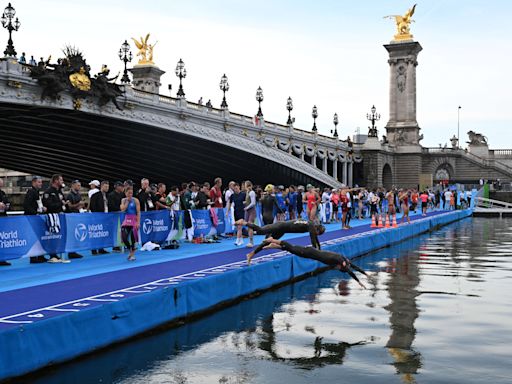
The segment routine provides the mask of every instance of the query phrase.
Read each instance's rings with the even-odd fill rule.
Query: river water
[[[356,263],[374,273],[369,279],[363,278],[368,290],[361,290],[357,284],[338,272],[330,271],[264,294],[180,327],[124,344],[78,361],[43,372],[33,383],[117,383],[121,384],[176,383],[184,384],[297,383],[512,383],[512,219],[496,219],[474,218],[455,223],[436,232],[413,239],[358,259]]]

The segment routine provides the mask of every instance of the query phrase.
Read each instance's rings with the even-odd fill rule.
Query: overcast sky
[[[156,64],[167,72],[162,79],[161,93],[168,94],[167,83],[173,84],[172,96],[177,92],[176,63],[182,57],[187,69],[187,78],[183,81],[187,99],[195,102],[201,97],[219,107],[222,96],[218,83],[223,73],[229,77],[230,89],[227,96],[230,111],[253,116],[258,111],[254,93],[259,85],[263,88],[265,98],[262,107],[266,120],[283,123],[287,120],[286,101],[289,95],[294,101],[295,127],[308,130],[312,128],[311,107],[317,104],[319,116],[317,124],[321,133],[330,134],[333,114],[337,112],[340,118],[341,136],[353,135],[358,126],[363,134],[367,132],[366,114],[374,103],[382,117],[378,125],[380,136],[388,119],[388,94],[389,74],[386,51],[382,46],[391,40],[395,31],[394,21],[382,18],[390,14],[403,14],[415,0],[364,0],[359,1],[329,0],[304,1],[300,0],[149,0],[145,1],[121,0],[13,0],[21,24],[20,30],[13,35],[18,55],[23,51],[28,55],[60,57],[65,44],[73,44],[82,50],[94,74],[106,63],[116,74],[123,66],[116,55],[123,40],[151,33],[150,41],[158,41],[154,57]],[[421,143],[426,146],[444,145],[457,130],[457,107],[461,105],[460,123],[461,139],[467,141],[466,132],[471,129],[488,136],[491,148],[512,148],[511,80],[512,0],[419,0],[411,31],[423,48],[417,60],[418,121],[425,138]]]

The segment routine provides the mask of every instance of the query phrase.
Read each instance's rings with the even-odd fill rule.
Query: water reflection
[[[385,283],[389,296],[390,302],[385,308],[390,314],[389,318],[391,333],[386,345],[389,353],[393,358],[393,364],[397,372],[401,375],[404,382],[409,383],[414,383],[415,381],[413,377],[421,367],[421,354],[413,349],[412,347],[416,334],[416,330],[414,324],[419,314],[419,312],[416,302],[416,298],[419,294],[417,288],[420,281],[419,272],[418,259],[408,256],[398,258],[390,258],[388,264],[389,280]]]

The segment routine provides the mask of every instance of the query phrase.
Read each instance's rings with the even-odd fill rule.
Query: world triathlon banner
[[[0,219],[0,260],[6,260],[24,257],[36,256],[53,253],[63,253],[103,248],[121,245],[120,234],[120,227],[125,215],[121,213],[84,213],[80,214],[64,214],[8,217]],[[175,211],[154,211],[141,213],[140,242],[144,244],[149,241],[159,244],[172,240],[221,234],[226,230],[224,209]]]

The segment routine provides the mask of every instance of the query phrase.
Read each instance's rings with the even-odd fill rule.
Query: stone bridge
[[[353,164],[361,161],[361,155],[342,140],[295,128],[291,125],[281,125],[262,120],[255,123],[251,117],[234,113],[226,109],[209,108],[188,101],[184,98],[173,98],[123,85],[125,95],[118,98],[123,110],[117,110],[111,103],[101,108],[90,97],[77,106],[68,91],[63,91],[57,101],[47,99],[41,100],[41,87],[30,76],[30,66],[19,64],[13,57],[0,60],[0,167],[33,174],[49,175],[58,172],[68,178],[113,180],[146,177],[152,180],[173,183],[192,180],[201,182],[219,176],[231,180],[251,180],[256,183],[309,184],[336,186],[352,184]]]

